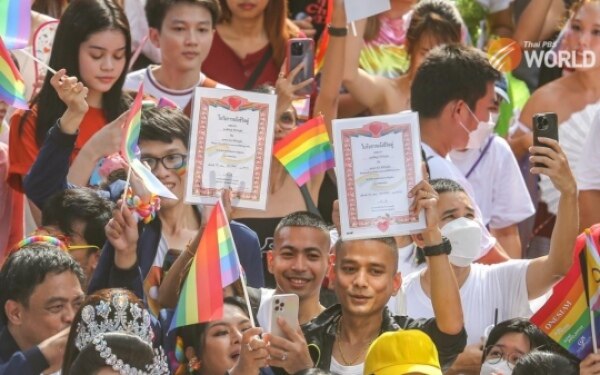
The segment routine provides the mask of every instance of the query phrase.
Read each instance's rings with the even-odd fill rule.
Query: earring
[[[197,371],[199,371],[201,367],[201,363],[195,355],[194,357],[190,359],[187,366],[189,375],[190,374],[194,374]]]

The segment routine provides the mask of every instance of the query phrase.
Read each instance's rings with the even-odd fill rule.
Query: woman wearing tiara
[[[569,46],[575,61],[570,61],[573,72],[538,89],[531,97],[521,112],[517,126],[509,141],[518,160],[528,154],[528,150],[533,144],[532,115],[542,112],[555,112],[558,117],[559,140],[571,167],[575,167],[580,156],[594,118],[600,111],[600,23],[600,0],[580,0],[571,7],[571,18],[566,26],[565,45]],[[539,246],[535,245],[530,249],[529,257],[542,255],[548,251],[549,236],[552,231],[558,206],[559,194],[548,178],[542,177],[540,182],[541,202],[536,218],[534,236],[548,238],[539,243],[541,254],[531,253]],[[594,62],[589,66],[585,66],[586,62]],[[594,55],[594,59],[589,58],[590,53]]]

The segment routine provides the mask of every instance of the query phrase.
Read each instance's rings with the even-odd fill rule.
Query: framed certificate
[[[424,213],[415,216],[408,211],[413,199],[408,197],[408,192],[422,179],[419,126],[417,112],[404,112],[399,114],[338,120],[333,120],[333,135],[340,206],[341,234],[342,239],[356,239],[404,235],[421,231],[426,227]]]
[[[192,123],[191,129],[188,166],[188,177],[186,185],[185,201],[190,203],[215,204],[222,189],[232,188],[232,206],[261,210],[265,209],[272,150],[276,103],[276,96],[272,95],[224,89],[214,89],[197,87],[193,100]]]

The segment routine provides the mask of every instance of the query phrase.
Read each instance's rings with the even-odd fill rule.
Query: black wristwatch
[[[346,27],[335,27],[328,23],[327,28],[330,36],[335,37],[344,37],[346,36],[348,32],[348,28]]]
[[[423,249],[424,255],[428,257],[433,256],[441,255],[442,254],[446,254],[446,255],[450,254],[451,250],[452,249],[451,244],[448,238],[442,236],[442,243],[437,245],[431,246],[425,246]]]

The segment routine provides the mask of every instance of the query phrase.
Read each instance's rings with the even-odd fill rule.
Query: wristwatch
[[[328,23],[327,28],[330,36],[337,37],[344,37],[346,36],[348,32],[348,28],[346,27],[335,27]]]
[[[450,254],[452,248],[451,245],[450,241],[446,237],[442,236],[442,243],[437,245],[431,246],[425,246],[423,249],[424,255],[429,257],[430,256],[435,256],[443,254],[447,254],[446,255]]]

